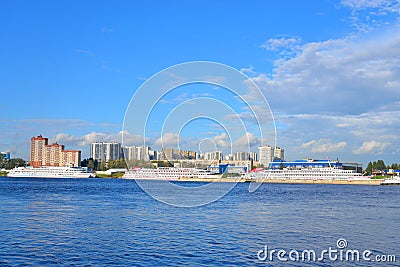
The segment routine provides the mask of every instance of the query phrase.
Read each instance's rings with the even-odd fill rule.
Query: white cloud
[[[252,133],[251,132],[247,132],[244,134],[235,141],[234,141],[232,150],[233,149],[235,151],[254,151],[251,149],[253,149],[260,145],[261,141],[260,138],[259,138]]]
[[[400,38],[398,34],[391,33],[375,36],[369,40],[338,39],[305,44],[297,55],[291,58],[277,60],[273,75],[269,76],[261,74],[252,79],[263,91],[273,110],[288,113],[315,113],[322,114],[326,113],[355,114],[366,112],[373,108],[382,106],[400,98],[400,82]]]
[[[351,9],[356,10],[369,9],[371,8],[380,11],[385,11],[392,12],[396,13],[400,11],[400,2],[397,0],[342,0],[340,4]]]
[[[167,147],[177,148],[179,146],[180,138],[178,134],[176,133],[172,133],[164,133],[163,136],[155,140],[154,144],[157,146],[166,148]]]
[[[123,137],[124,145],[128,146],[133,145],[142,145],[144,141],[142,136],[132,134],[126,131],[121,131],[117,133],[109,133],[111,134],[104,133],[92,132],[88,134],[80,136],[63,133],[58,133],[53,137],[49,139],[49,142],[55,142],[69,146],[78,147],[86,147],[95,142],[122,142],[122,135]]]
[[[397,0],[342,0],[340,4],[343,7],[348,8],[351,12],[349,20],[356,31],[361,32],[368,32],[372,31],[377,28],[393,23],[397,23],[398,17],[399,12],[400,14],[400,2]],[[389,16],[394,14],[396,16]]]
[[[12,120],[6,120],[4,119],[0,121],[1,126],[3,126],[0,132],[0,140],[1,140],[8,145],[0,145],[0,150],[12,149],[13,157],[21,157],[28,161],[29,157],[29,141],[31,137],[41,134],[45,137],[49,137],[51,143],[56,141],[66,145],[66,147],[74,149],[81,149],[85,153],[86,146],[81,146],[89,143],[84,141],[90,137],[82,137],[88,133],[89,133],[95,129],[100,133],[101,132],[113,133],[118,132],[121,128],[121,124],[103,123],[95,123],[79,119],[70,119],[62,118],[58,119],[42,118],[32,118],[34,119]]]
[[[299,49],[299,45],[301,42],[301,38],[296,36],[294,37],[289,37],[271,38],[264,42],[260,47],[265,49],[269,51],[277,51],[282,49],[287,50],[295,50]]]
[[[391,143],[385,142],[384,143],[377,141],[373,140],[371,141],[366,141],[358,148],[354,150],[353,151],[354,154],[373,154],[371,153],[378,154],[382,154],[386,147],[387,148],[390,144]]]
[[[107,134],[103,134],[93,132],[83,136],[77,136],[64,133],[62,133],[56,134],[53,138],[49,138],[51,142],[56,142],[65,145],[69,145],[83,147],[93,142],[97,142],[100,140],[109,141],[106,135]]]
[[[313,140],[302,144],[302,147],[308,149],[313,153],[327,153],[336,152],[344,149],[347,145],[347,143],[343,141],[342,142],[334,143],[331,140],[327,139],[321,139],[317,140]]]
[[[392,103],[383,107],[378,111],[373,111],[355,115],[337,114],[276,114],[275,117],[277,121],[277,144],[285,149],[285,155],[287,159],[292,160],[303,158],[317,158],[321,156],[339,157],[341,161],[358,162],[365,164],[372,160],[383,159],[388,162],[397,162],[400,154],[400,134],[400,104]],[[353,151],[360,152],[359,148],[365,142],[374,140],[380,143],[389,144],[384,150],[380,150],[376,153],[364,154],[366,153],[353,153]],[[319,144],[329,143],[338,144],[345,142],[346,146],[330,155],[320,150],[328,150],[329,146],[319,148],[317,141],[321,139],[326,141]]]
[[[219,149],[227,147],[229,145],[229,141],[230,139],[227,133],[223,132],[225,133],[223,133],[219,135],[214,136],[212,139],[215,143],[217,145],[217,149]]]
[[[245,74],[249,74],[253,75],[257,72],[254,71],[254,66],[251,65],[247,68],[241,68],[240,71],[241,72]]]

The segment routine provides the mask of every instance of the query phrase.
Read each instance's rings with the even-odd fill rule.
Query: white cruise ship
[[[219,178],[221,175],[215,175],[208,171],[194,168],[186,168],[164,167],[160,167],[155,169],[145,168],[134,168],[126,172],[122,177],[124,179],[138,179],[161,180],[177,180],[181,178]]]
[[[251,179],[263,180],[266,179],[291,180],[347,180],[369,180],[369,178],[363,177],[362,174],[356,172],[352,170],[345,170],[340,168],[334,167],[323,167],[319,168],[312,168],[292,169],[288,168],[284,169],[271,169],[260,171],[246,173],[246,178]]]
[[[14,178],[88,178],[93,177],[92,173],[87,168],[83,167],[51,167],[44,166],[35,168],[31,167],[17,167],[11,170],[7,175],[7,177]]]

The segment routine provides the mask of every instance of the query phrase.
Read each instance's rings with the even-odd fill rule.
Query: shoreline
[[[379,179],[361,180],[322,180],[300,179],[260,179],[234,178],[214,178],[216,179],[210,178],[180,178],[175,181],[194,182],[230,182],[237,183],[254,182],[261,183],[284,184],[324,184],[347,185],[367,185],[376,186],[380,185],[384,180]]]
[[[204,182],[209,183],[213,182],[224,183],[248,183],[253,182],[260,183],[283,184],[314,184],[351,185],[358,185],[381,186],[385,179],[356,180],[323,180],[301,179],[258,179],[236,178],[191,178],[181,177],[181,178],[169,180],[167,181],[186,182]],[[126,179],[118,177],[92,177],[83,179],[114,179],[133,180],[137,180],[135,179]],[[161,179],[155,178],[156,179],[136,179],[138,180],[144,180],[155,181],[160,180],[165,181],[165,179]],[[5,175],[0,175],[0,177],[8,177]],[[70,179],[69,177],[65,179]]]

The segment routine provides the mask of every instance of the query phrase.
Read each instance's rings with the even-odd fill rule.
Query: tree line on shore
[[[364,172],[369,175],[371,175],[373,171],[382,171],[390,169],[397,170],[399,170],[400,168],[400,164],[396,163],[392,163],[391,165],[386,165],[384,161],[382,160],[376,160],[378,161],[369,162]]]
[[[0,169],[5,169],[7,170],[12,169],[16,167],[20,167],[28,165],[28,163],[24,160],[21,158],[13,158],[9,160],[5,158],[0,156]]]
[[[81,166],[91,168],[92,170],[101,171],[105,171],[111,169],[118,169],[127,168],[127,165],[125,160],[124,159],[112,160],[105,162],[99,161],[92,158],[88,158],[81,161]]]

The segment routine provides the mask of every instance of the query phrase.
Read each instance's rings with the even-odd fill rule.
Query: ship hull
[[[159,168],[157,169],[137,169],[131,170],[126,172],[122,178],[123,179],[146,180],[160,180],[177,181],[181,179],[213,179],[218,178],[218,175],[215,175],[203,170],[199,170],[191,168]]]
[[[75,167],[41,167],[37,168],[27,167],[19,167],[11,170],[7,175],[7,177],[12,178],[62,178],[88,178],[93,177],[91,173],[87,171],[87,169],[79,167],[73,168]]]

